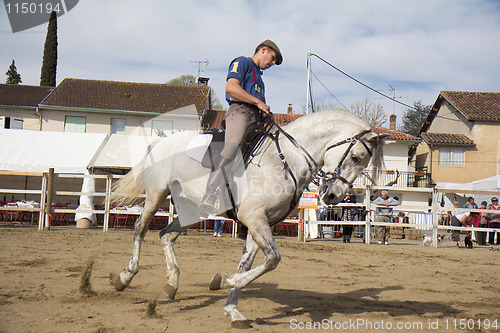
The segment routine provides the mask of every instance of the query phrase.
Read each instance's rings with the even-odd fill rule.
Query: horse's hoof
[[[172,286],[169,284],[165,284],[162,289],[164,293],[169,299],[174,300],[175,298],[176,292],[177,294],[177,289]]]
[[[109,275],[110,280],[114,286],[116,291],[122,291],[127,288],[127,287],[128,286],[121,282],[119,273],[118,275],[117,275],[113,273],[110,273],[110,277]]]
[[[217,273],[213,278],[210,284],[209,289],[212,290],[217,290],[221,289],[222,279],[222,275],[219,273]]]
[[[249,329],[253,327],[250,325],[251,321],[249,320],[237,320],[231,322],[231,326],[232,328],[241,329]]]

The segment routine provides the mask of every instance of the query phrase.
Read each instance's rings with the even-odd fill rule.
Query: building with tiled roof
[[[471,182],[500,174],[500,92],[475,92],[441,91],[420,131],[421,136],[423,140],[416,150],[415,161],[417,168],[427,168],[431,174],[434,182]]]
[[[32,107],[36,108],[41,101],[54,89],[53,87],[35,86],[15,84],[0,84],[0,106],[3,107],[13,106],[18,107]]]
[[[474,146],[474,142],[464,134],[460,134],[438,133],[431,133],[425,132],[420,134],[427,145],[445,145]]]
[[[379,126],[372,125],[373,131],[379,134],[386,134],[390,135],[386,138],[390,140],[405,141],[413,143],[416,143],[421,141],[421,139],[419,138],[406,133],[401,132],[393,129],[390,129]]]
[[[37,117],[37,111],[39,103],[55,88],[49,87],[12,84],[0,84],[0,124],[4,127],[10,127],[11,120],[15,119],[19,121],[24,129],[39,130],[39,121]]]
[[[195,105],[199,116],[208,108],[209,86],[178,86],[165,84],[88,80],[67,78],[63,80],[43,102],[41,106],[45,108],[55,107],[78,110],[83,109],[87,111],[115,111],[151,113],[161,114],[185,107],[189,105]]]
[[[23,103],[23,99],[29,100],[22,90],[39,91],[38,100],[26,101],[31,103],[36,110],[19,116],[23,117],[24,129],[29,129],[46,131],[99,133],[116,134],[153,135],[167,135],[175,131],[194,130],[199,130],[200,118],[210,107],[210,89],[207,85],[191,86],[179,86],[163,84],[74,79],[64,79],[56,88],[40,87],[29,87],[18,86],[18,94],[2,93],[2,89],[12,90],[12,87],[0,88],[0,104],[4,101],[11,103]]]

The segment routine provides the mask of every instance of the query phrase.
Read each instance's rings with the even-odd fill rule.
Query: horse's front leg
[[[167,281],[163,288],[163,291],[167,297],[168,297],[172,300],[174,299],[178,289],[179,283],[180,270],[177,263],[174,251],[174,247],[175,241],[181,233],[189,227],[181,227],[178,219],[175,219],[172,223],[163,229],[160,233],[160,238],[163,248],[166,260],[167,276]]]
[[[122,291],[129,286],[132,280],[139,270],[139,259],[142,242],[148,230],[149,224],[160,205],[166,196],[166,193],[162,192],[151,192],[146,194],[146,201],[143,212],[135,223],[133,252],[127,268],[118,275],[111,274],[111,278],[117,291]]]
[[[255,242],[250,234],[248,234],[242,255],[237,269],[237,273],[241,273],[250,270],[256,255],[259,249],[258,245]],[[246,322],[248,320],[238,311],[238,307],[237,305],[241,289],[231,288],[227,301],[225,305],[224,310],[225,315],[229,317],[232,323],[242,322]],[[220,289],[222,277],[221,274],[217,274],[212,280],[210,285],[210,289],[213,290]]]

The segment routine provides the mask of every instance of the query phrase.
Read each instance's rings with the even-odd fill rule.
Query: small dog
[[[423,239],[423,246],[431,246],[433,244],[432,240],[432,236],[424,236]],[[442,240],[443,242],[444,236],[442,235],[438,235],[437,238],[438,247],[440,247]]]
[[[468,248],[472,249],[473,247],[473,243],[471,239],[471,235],[472,234],[468,233],[464,240],[465,246],[467,248]]]

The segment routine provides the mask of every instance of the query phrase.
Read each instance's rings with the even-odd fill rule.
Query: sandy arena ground
[[[277,242],[283,259],[276,270],[261,277],[242,292],[238,308],[251,322],[252,332],[277,332],[310,331],[316,324],[317,331],[440,332],[496,332],[500,330],[500,251],[490,251],[485,247],[470,249],[458,249],[449,241],[438,249],[423,247],[419,241],[394,240],[389,246],[365,245],[358,239],[347,245],[336,239],[301,243],[293,238],[278,238]],[[157,232],[149,232],[142,247],[141,270],[127,290],[117,293],[109,282],[109,273],[118,273],[128,264],[132,245],[132,231],[103,231],[60,227],[43,233],[32,227],[0,227],[0,316],[0,332],[234,332],[243,330],[233,328],[222,313],[228,290],[210,291],[208,285],[215,272],[234,272],[244,243],[231,237],[213,238],[210,233],[190,231],[188,236],[181,236],[176,245],[176,252],[181,272],[180,288],[175,301],[169,301],[159,292],[165,280],[164,258]],[[80,280],[89,259],[94,261],[90,282],[94,296],[79,292]],[[151,317],[146,314],[149,303],[157,299],[156,314]],[[484,325],[493,324],[497,319],[497,328],[485,329]],[[263,257],[259,254],[255,263],[260,263]],[[459,329],[464,322],[470,329]]]

